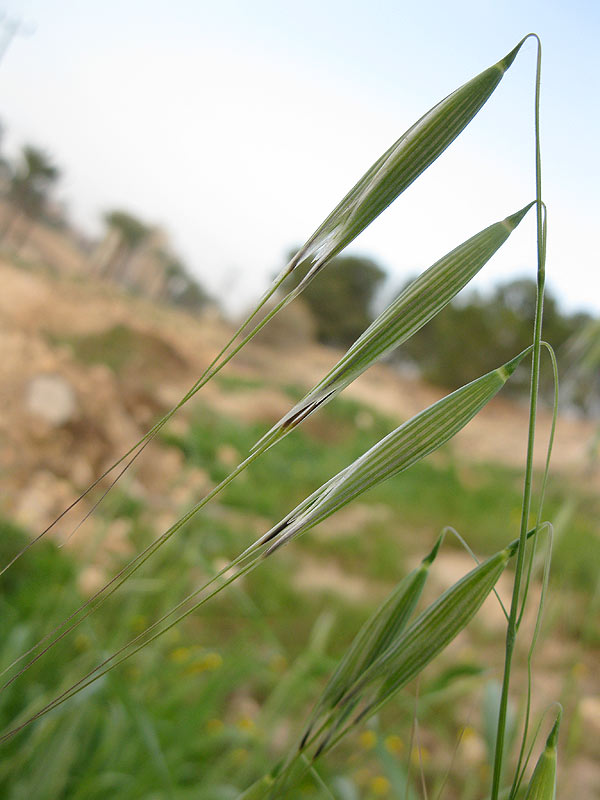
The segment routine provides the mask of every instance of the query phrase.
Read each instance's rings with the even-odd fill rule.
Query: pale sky
[[[400,0],[341,1],[231,0],[5,0],[0,9],[36,26],[32,35],[15,37],[0,66],[0,116],[5,126],[9,154],[26,142],[47,149],[64,172],[57,195],[67,203],[72,218],[86,231],[99,234],[101,211],[118,206],[167,229],[173,246],[211,292],[228,291],[230,307],[239,307],[261,293],[291,247],[306,239],[368,167],[413,122],[441,98],[506,54],[528,31],[537,31],[543,42],[542,107],[543,189],[549,210],[548,285],[568,311],[582,308],[600,313],[600,265],[595,242],[599,216],[598,185],[600,6],[595,0],[490,1],[423,2],[420,8]],[[533,109],[535,45],[529,41],[473,124],[411,188],[347,249],[373,257],[389,272],[395,287],[476,232],[522,207],[534,197]],[[481,289],[513,276],[535,275],[535,225],[532,213],[476,281]]]

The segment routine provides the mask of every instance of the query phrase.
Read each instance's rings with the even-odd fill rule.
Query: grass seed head
[[[412,336],[450,302],[484,266],[505,242],[533,204],[531,203],[519,211],[485,228],[444,256],[415,279],[371,324],[320,382],[314,387],[255,444],[253,450],[270,446],[338,394],[374,363],[392,351]]]
[[[437,159],[471,121],[487,101],[512,63],[523,42],[521,42],[502,59],[457,89],[430,109],[395,142],[367,171],[289,262],[283,274],[289,274],[304,260],[311,257],[314,264],[294,292],[299,292],[314,275],[351,242],[424,171]]]

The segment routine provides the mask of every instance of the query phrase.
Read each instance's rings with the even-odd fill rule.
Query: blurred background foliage
[[[451,303],[422,330],[419,335],[411,338],[398,352],[398,361],[409,360],[427,381],[453,390],[474,379],[497,364],[509,360],[512,354],[522,351],[531,343],[531,322],[535,307],[535,281],[526,278],[499,284],[489,295],[468,291],[460,298]],[[568,363],[567,343],[592,319],[585,313],[567,314],[562,312],[555,297],[547,290],[544,308],[544,339],[550,343],[557,354],[560,372],[565,373]],[[507,383],[506,392],[525,397],[529,389],[528,376],[522,375]],[[550,400],[553,392],[553,377],[548,361],[543,371],[541,381],[541,393]],[[583,397],[578,396],[570,399],[581,411],[586,408]]]
[[[386,277],[384,270],[371,259],[363,256],[338,256],[332,260],[324,270],[303,291],[302,300],[308,307],[316,322],[316,334],[318,341],[326,345],[348,348],[372,321],[374,301]],[[282,291],[288,291],[297,286],[307,273],[310,265],[305,262],[297,267],[283,285]],[[296,251],[292,250],[289,255],[290,259]]]
[[[362,622],[409,567],[418,561],[443,525],[452,524],[465,533],[476,552],[488,552],[506,543],[506,529],[519,518],[521,472],[494,464],[479,465],[477,475],[446,446],[437,461],[420,463],[401,477],[372,489],[344,521],[307,533],[157,641],[61,707],[4,744],[0,788],[3,798],[103,800],[109,793],[118,798],[229,800],[272,767],[299,735],[311,705]],[[314,430],[299,430],[271,450],[202,514],[195,518],[102,608],[0,695],[0,722],[3,729],[24,719],[157,618],[253,540],[257,533],[388,431],[394,422],[353,401],[338,399],[322,411],[335,434],[335,447]],[[470,626],[453,651],[429,669],[418,684],[419,740],[413,739],[414,688],[402,694],[363,730],[352,735],[318,767],[328,793],[310,775],[292,796],[352,800],[405,796],[417,797],[421,771],[432,791],[445,790],[447,798],[477,798],[487,787],[485,727],[487,706],[480,700],[495,689],[488,672],[493,653],[502,654],[502,640],[487,618]],[[60,623],[87,597],[86,579],[106,531],[119,524],[128,547],[113,554],[112,572],[156,537],[156,508],[138,498],[134,481],[125,483],[97,510],[98,537],[75,555],[49,541],[40,543],[3,576],[0,621],[3,667]],[[556,571],[547,616],[554,640],[565,644],[560,698],[567,708],[563,770],[575,769],[576,760],[594,749],[584,738],[589,720],[584,714],[591,661],[600,643],[597,621],[599,541],[595,533],[598,498],[582,491],[570,512],[567,536],[558,523],[564,504],[564,486],[558,479],[550,485],[547,512],[557,523]],[[264,424],[243,422],[200,403],[186,426],[172,426],[162,436],[162,447],[182,452],[181,484],[202,469],[214,483],[229,472],[232,454],[243,454],[266,429]],[[30,534],[7,519],[0,520],[0,559],[3,564],[28,541]],[[466,570],[472,562],[451,536],[431,577],[437,592],[447,579],[441,566],[450,555]],[[228,392],[242,396],[263,391],[264,384],[228,381]],[[550,662],[536,669],[537,681],[552,681],[556,667]],[[452,754],[458,737],[464,735],[464,746]],[[285,388],[292,400],[299,392],[293,387]]]

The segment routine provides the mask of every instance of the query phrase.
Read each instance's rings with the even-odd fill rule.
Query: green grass
[[[449,447],[442,458],[428,460],[369,492],[361,502],[389,508],[384,522],[370,521],[330,539],[315,528],[223,593],[167,635],[9,743],[0,772],[0,791],[5,798],[104,798],[109,792],[119,797],[231,798],[274,765],[273,734],[278,725],[297,734],[310,706],[340,656],[382,595],[357,604],[332,591],[305,592],[293,588],[297,562],[306,556],[335,562],[343,572],[362,576],[382,591],[404,575],[408,561],[428,550],[442,526],[453,523],[480,553],[505,543],[519,509],[519,476],[514,469],[485,465],[473,470],[456,464]],[[223,494],[221,503],[237,512],[232,521],[207,509],[187,524],[183,530],[86,624],[31,669],[25,694],[17,685],[3,695],[2,727],[43,698],[49,699],[97,661],[99,652],[111,652],[199,584],[210,567],[234,556],[257,536],[247,519],[259,515],[273,521],[391,428],[390,420],[370,411],[373,423],[367,431],[351,425],[363,406],[339,399],[323,410],[321,424],[336,425],[337,446],[332,448],[301,428],[279,443]],[[49,543],[37,545],[2,578],[2,623],[5,663],[59,622],[82,601],[77,586],[78,565]],[[331,788],[349,781],[358,797],[372,797],[371,781],[379,776],[391,781],[405,762],[384,748],[385,737],[392,733],[408,743],[412,711],[410,695],[403,695],[374,722],[378,745],[370,749],[355,735],[330,755],[321,769]],[[422,678],[420,722],[449,747],[456,732],[452,701],[466,697],[484,678],[485,660],[459,660],[459,667],[444,660]],[[217,481],[228,469],[218,464],[219,447],[228,443],[243,455],[264,431],[264,425],[245,425],[202,407],[195,414],[186,438],[164,434],[165,441],[182,449],[188,465],[206,468]],[[584,496],[557,551],[565,553],[559,579],[563,592],[588,591],[595,577],[588,555],[597,505],[594,498]],[[129,518],[137,549],[151,540],[150,519],[140,501],[121,489],[111,493],[100,510],[106,519]],[[25,533],[5,520],[0,531],[3,562],[26,541]],[[549,492],[549,506],[560,507],[561,496],[558,486]],[[322,797],[311,778],[305,779],[306,796]],[[251,724],[244,716],[244,702],[254,710]],[[427,764],[427,773],[435,785],[440,776]]]
[[[225,391],[229,392],[244,391],[262,388],[265,384],[263,380],[256,378],[252,378],[233,375],[225,375],[219,374],[215,379],[216,384]]]
[[[118,375],[129,369],[151,372],[160,364],[164,365],[161,369],[168,369],[170,365],[183,366],[182,358],[163,340],[148,333],[139,331],[124,324],[118,324],[104,331],[84,334],[48,335],[49,340],[54,344],[67,346],[77,360],[86,365],[94,365],[101,364],[107,366]]]
[[[33,796],[41,799],[122,797],[230,798],[269,768],[273,754],[270,738],[273,723],[289,724],[290,715],[301,715],[333,661],[322,645],[306,646],[324,605],[315,598],[302,598],[289,587],[289,570],[269,564],[264,572],[218,598],[206,613],[193,618],[61,708],[4,745],[0,776],[0,793],[8,800]],[[110,652],[150,619],[168,608],[198,575],[198,530],[191,529],[179,540],[177,564],[165,554],[154,567],[155,584],[152,592],[142,578],[131,580],[117,602],[110,602],[73,636],[70,648],[58,646],[29,671],[26,693],[17,685],[3,693],[0,714],[3,728],[57,693],[97,661],[99,651]],[[38,548],[21,573],[14,569],[10,581],[3,586],[2,606],[3,664],[32,644],[82,600],[77,588],[77,568],[66,553],[49,544]],[[339,644],[350,639],[357,621],[356,613],[338,603],[332,610]],[[10,556],[27,541],[25,533],[9,523],[2,522],[3,557]],[[301,602],[305,611],[291,629],[286,622],[286,609],[298,608]],[[289,691],[280,692],[283,673]]]
[[[315,552],[335,556],[343,566],[363,566],[371,577],[395,580],[394,570],[399,564],[388,556],[396,550],[411,554],[422,554],[443,527],[450,524],[466,537],[477,552],[492,552],[505,545],[518,520],[522,493],[521,474],[517,469],[496,464],[464,465],[454,457],[451,446],[446,446],[441,457],[420,462],[401,475],[374,487],[360,501],[390,508],[389,522],[358,530],[344,540],[331,541],[319,536],[318,527],[300,541]],[[221,502],[240,511],[261,515],[274,522],[288,512],[301,500],[394,427],[391,421],[355,402],[338,398],[323,409],[319,433],[328,425],[336,442],[335,448],[327,445],[328,435],[316,437],[307,429],[298,429],[266,453],[222,494]],[[180,448],[189,464],[207,469],[213,481],[221,481],[228,473],[231,466],[219,463],[219,451],[224,444],[234,447],[241,460],[266,429],[260,424],[245,425],[203,406],[194,414],[187,437],[163,434],[164,443]],[[600,546],[595,520],[600,511],[600,503],[595,496],[580,494],[580,501],[569,523],[569,535],[559,539],[557,547],[565,557],[563,568],[553,579],[568,587],[593,591],[596,579],[593,559],[587,556]],[[550,482],[546,504],[546,517],[555,518],[565,502],[565,483],[558,479]],[[353,423],[365,410],[373,422],[367,430],[357,428]]]

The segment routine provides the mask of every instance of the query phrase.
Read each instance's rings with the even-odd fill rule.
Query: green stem
[[[532,689],[532,667],[533,655],[541,627],[544,604],[548,586],[553,542],[553,527],[548,523],[549,535],[542,584],[542,588],[534,632],[528,654],[527,663],[527,695],[525,721],[521,746],[514,778],[510,793],[509,800],[513,800],[517,795],[522,777],[521,769],[526,747],[531,709]]]
[[[546,462],[540,490],[540,494],[535,525],[535,529],[540,533],[542,524],[542,515],[549,472],[550,460],[551,458],[557,423],[558,403],[558,373],[556,357],[552,348],[547,342],[542,341],[541,344],[547,349],[551,359],[554,378],[554,397],[552,421],[546,457]],[[526,605],[534,561],[535,551],[537,543],[537,537],[533,542],[530,550],[527,568],[527,576],[525,582],[525,588],[521,602],[521,607],[517,623],[517,630],[520,628]],[[551,523],[545,523],[547,526]]]
[[[541,353],[541,340],[545,275],[545,241],[542,208],[540,133],[540,113],[541,42],[537,34],[530,34],[537,42],[536,86],[535,97],[535,156],[537,231],[537,292],[533,344],[528,441],[522,507],[520,534],[511,605],[507,629],[503,682],[497,729],[492,783],[490,800],[498,800],[502,768],[512,661],[516,640],[517,622],[527,539],[527,532],[531,501],[533,474],[533,461]]]

